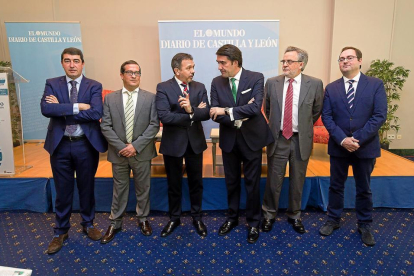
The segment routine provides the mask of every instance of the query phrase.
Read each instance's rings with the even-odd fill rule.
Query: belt
[[[73,142],[73,141],[77,141],[86,139],[86,135],[83,135],[79,136],[63,136],[63,138],[61,139],[65,140]]]

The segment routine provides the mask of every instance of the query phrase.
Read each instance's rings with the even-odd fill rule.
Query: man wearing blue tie
[[[45,90],[40,104],[42,114],[50,119],[44,147],[49,152],[51,165],[56,191],[56,200],[55,204],[56,216],[56,224],[54,228],[54,237],[48,247],[48,254],[57,253],[62,247],[63,243],[68,237],[72,207],[75,178],[76,172],[76,182],[79,192],[81,223],[84,233],[93,240],[101,239],[101,232],[92,226],[95,215],[94,180],[99,161],[99,152],[107,151],[107,143],[100,130],[99,121],[102,115],[102,85],[98,82],[81,75],[84,64],[83,52],[76,48],[66,48],[61,55],[61,64],[67,75],[46,80]]]
[[[362,61],[362,52],[354,47],[346,47],[342,49],[338,61],[343,77],[329,84],[326,88],[322,116],[323,122],[330,135],[328,146],[328,153],[330,157],[330,171],[331,175],[329,193],[328,220],[319,230],[320,234],[326,236],[331,235],[334,230],[340,228],[340,220],[344,205],[344,187],[348,174],[348,168],[352,165],[356,188],[356,202],[355,206],[358,223],[358,229],[364,244],[371,246],[375,245],[375,240],[371,230],[373,205],[370,184],[370,179],[377,157],[381,155],[378,131],[387,118],[387,100],[383,82],[376,78],[366,76],[360,72]]]

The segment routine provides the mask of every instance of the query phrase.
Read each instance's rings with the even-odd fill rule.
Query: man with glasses
[[[150,209],[150,189],[151,159],[157,156],[154,139],[159,130],[159,121],[156,113],[155,100],[155,94],[149,92],[139,88],[141,77],[141,68],[135,60],[128,60],[121,65],[120,74],[123,84],[122,89],[106,95],[104,103],[104,110],[101,125],[102,132],[109,144],[107,160],[112,163],[113,183],[113,195],[110,218],[111,223],[101,241],[104,244],[109,243],[122,228],[122,221],[127,205],[129,196],[130,174],[132,169],[137,204],[136,209],[139,226],[143,235],[148,236],[152,235],[152,229],[147,219]]]
[[[260,180],[262,165],[262,149],[274,141],[266,121],[261,111],[263,96],[264,76],[260,73],[247,70],[242,67],[242,52],[235,46],[227,43],[217,50],[216,59],[221,76],[214,78],[211,85],[211,106],[210,115],[212,119],[220,124],[220,133],[219,144],[222,152],[229,211],[227,219],[220,228],[218,234],[222,236],[229,234],[239,223],[239,207],[241,191],[241,168],[243,163],[244,182],[247,196],[246,203],[246,219],[248,226],[247,242],[254,243],[259,239],[259,228],[261,216],[260,203]]]
[[[202,176],[203,160],[203,151],[207,149],[205,137],[201,121],[209,120],[209,104],[204,84],[193,81],[195,64],[191,55],[184,53],[178,53],[172,58],[171,65],[174,74],[173,78],[157,85],[156,103],[158,115],[163,125],[163,130],[160,151],[163,155],[168,184],[168,196],[170,220],[162,230],[161,237],[167,237],[180,225],[182,194],[183,166],[183,160],[185,160],[185,169],[187,173],[191,207],[191,214],[196,233],[204,238],[207,234],[207,229],[202,220],[202,208],[203,186]]]
[[[56,193],[55,209],[56,213],[56,224],[54,228],[54,237],[48,247],[47,254],[57,253],[62,248],[64,240],[68,239],[76,172],[76,184],[79,191],[80,213],[82,220],[81,224],[84,232],[89,238],[95,241],[101,239],[101,232],[92,225],[95,217],[95,199],[94,195],[95,175],[99,161],[99,152],[107,151],[107,143],[99,128],[99,121],[102,115],[102,87],[101,83],[83,76],[82,72],[84,65],[83,51],[72,47],[64,49],[61,55],[61,63],[66,75],[46,80],[45,90],[41,102],[41,111],[44,116],[50,118],[47,134],[44,147],[49,153]]]
[[[264,218],[262,222],[262,231],[267,232],[271,231],[279,206],[279,199],[286,171],[286,166],[289,162],[289,200],[287,212],[288,221],[296,232],[303,234],[306,230],[300,218],[301,212],[302,193],[309,159],[313,146],[313,125],[321,115],[323,99],[323,84],[321,80],[302,73],[308,63],[308,55],[306,51],[299,48],[290,46],[286,49],[281,63],[284,74],[267,79],[265,87],[265,98],[264,107],[275,142],[267,146],[268,164],[268,171],[267,180],[262,208]]]
[[[343,77],[329,84],[326,88],[322,117],[323,122],[330,135],[328,146],[328,153],[330,157],[330,180],[328,214],[328,219],[319,231],[321,235],[327,236],[340,227],[340,220],[344,205],[344,187],[348,174],[349,166],[352,166],[356,189],[356,201],[355,206],[358,223],[358,232],[361,233],[362,242],[369,246],[375,245],[375,240],[371,230],[373,205],[370,184],[370,179],[377,157],[381,155],[378,131],[387,118],[387,100],[383,82],[376,78],[366,76],[360,72],[362,61],[362,54],[360,50],[354,47],[346,47],[342,49],[338,61]]]

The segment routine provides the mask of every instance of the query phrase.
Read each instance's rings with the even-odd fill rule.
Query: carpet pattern
[[[243,213],[238,227],[225,237],[218,236],[217,231],[225,219],[225,211],[209,211],[204,213],[204,221],[208,229],[208,236],[204,238],[198,236],[193,227],[191,217],[185,215],[181,220],[182,224],[169,236],[164,239],[158,236],[169,219],[165,212],[151,212],[150,222],[153,229],[153,235],[145,238],[138,230],[136,217],[131,213],[126,214],[122,230],[111,243],[104,245],[90,240],[83,234],[79,223],[81,218],[77,213],[72,216],[69,237],[61,251],[53,255],[45,254],[53,233],[54,213],[0,212],[0,266],[6,266],[33,269],[33,275],[414,275],[414,213],[412,209],[375,209],[373,228],[377,242],[375,247],[364,246],[356,229],[355,211],[349,210],[344,213],[340,228],[328,237],[319,236],[318,230],[325,221],[325,213],[318,210],[306,210],[301,217],[308,232],[302,235],[296,233],[287,222],[284,212],[278,215],[272,231],[268,233],[261,233],[258,242],[252,245],[247,243],[247,230]],[[105,233],[109,222],[108,213],[98,213],[95,220],[95,227]]]

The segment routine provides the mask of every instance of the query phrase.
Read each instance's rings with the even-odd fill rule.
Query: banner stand
[[[5,75],[4,82],[8,86],[4,87],[0,87],[0,96],[4,98],[3,105],[5,113],[1,117],[0,127],[2,134],[2,140],[5,144],[0,145],[0,153],[1,157],[0,164],[0,176],[12,176],[23,172],[28,169],[34,167],[26,164],[25,155],[25,147],[23,137],[23,133],[21,107],[20,83],[26,83],[30,82],[10,67],[0,67],[0,75]],[[15,107],[10,104],[10,96],[12,93],[16,93],[20,118],[12,118],[10,110]],[[21,131],[12,135],[12,120],[18,120],[17,124],[19,124]],[[0,76],[0,83],[2,81]]]

